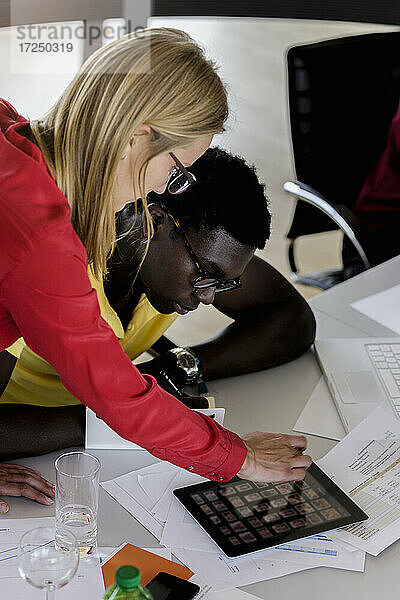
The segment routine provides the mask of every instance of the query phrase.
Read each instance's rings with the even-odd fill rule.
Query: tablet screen
[[[305,481],[277,483],[257,483],[237,478],[225,483],[208,482],[174,490],[175,495],[227,556],[236,557],[363,520],[369,518],[330,478],[313,463],[307,471]]]

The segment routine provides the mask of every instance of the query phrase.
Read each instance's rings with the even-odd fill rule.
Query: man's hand
[[[24,496],[42,504],[49,505],[53,504],[55,495],[54,486],[48,482],[36,471],[18,464],[4,464],[3,462],[0,466],[0,494],[11,496]],[[0,513],[5,513],[9,511],[9,506],[4,500],[0,499]]]
[[[298,480],[304,480],[306,469],[311,465],[312,461],[311,457],[302,454],[307,445],[305,436],[266,433],[260,432],[255,432],[244,435],[242,438],[247,448],[247,455],[242,467],[237,475],[241,478],[259,482],[272,482]]]

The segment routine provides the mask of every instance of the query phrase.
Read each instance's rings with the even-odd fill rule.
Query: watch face
[[[196,367],[197,365],[196,361],[192,355],[188,353],[183,353],[179,355],[178,360],[179,365],[183,368],[188,369],[192,369]]]

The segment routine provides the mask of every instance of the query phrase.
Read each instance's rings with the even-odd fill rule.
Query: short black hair
[[[265,193],[265,185],[258,180],[254,167],[248,165],[243,158],[231,154],[217,147],[208,149],[189,169],[195,175],[197,182],[182,194],[172,195],[166,192],[160,195],[153,193],[149,194],[148,201],[162,204],[179,221],[183,228],[198,231],[205,229],[211,232],[217,229],[222,228],[237,241],[245,245],[262,249],[270,235],[271,218],[268,199]]]

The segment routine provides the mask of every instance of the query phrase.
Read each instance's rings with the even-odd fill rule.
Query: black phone
[[[146,586],[153,596],[154,600],[191,600],[197,595],[200,590],[199,586],[180,578],[169,574],[165,572],[159,572]]]

